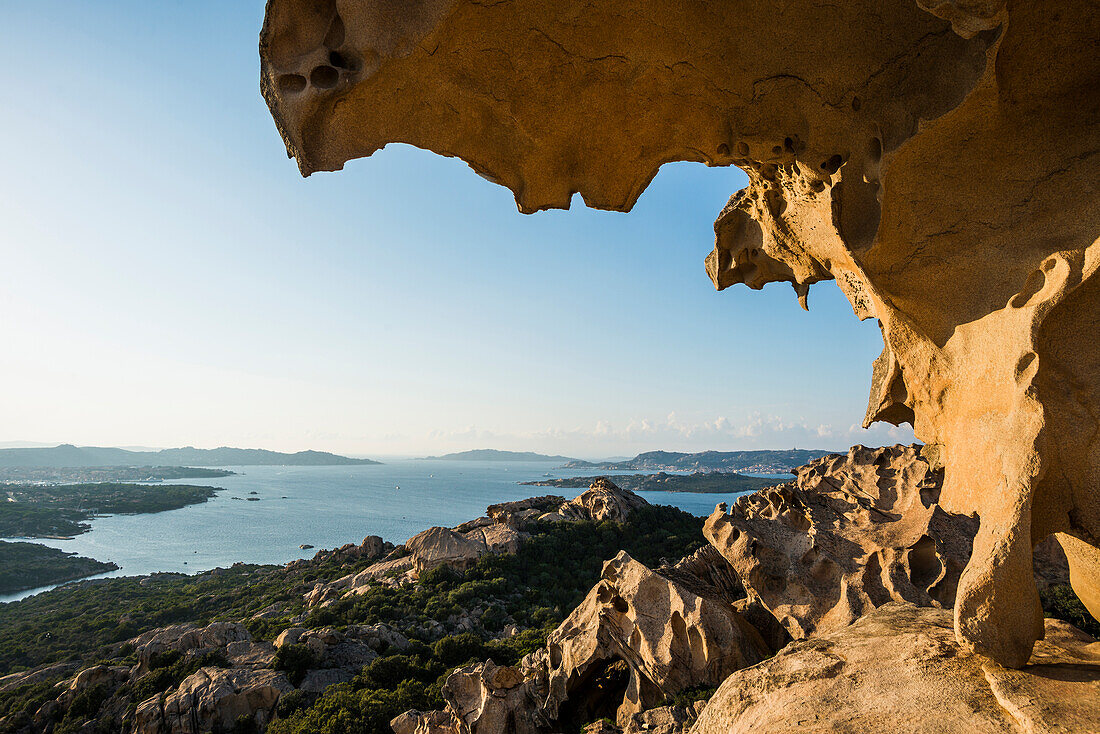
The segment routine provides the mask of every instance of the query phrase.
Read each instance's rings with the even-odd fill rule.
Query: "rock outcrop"
[[[946,513],[938,504],[942,475],[919,456],[920,448],[898,446],[876,449],[856,446],[846,455],[825,457],[798,469],[795,481],[742,496],[727,512],[722,504],[707,521],[703,532],[735,569],[752,597],[759,600],[795,639],[847,625],[874,608],[890,601],[908,601],[921,606],[952,607],[960,575],[968,560],[978,521],[971,517]]]
[[[212,731],[232,731],[240,720],[251,721],[260,730],[268,722],[280,696],[294,689],[282,672],[267,670],[202,668],[182,682],[177,689],[163,698],[157,696],[139,704],[135,714],[134,731],[139,734],[201,734]]]
[[[1030,558],[1034,544],[1057,532],[1069,559],[1074,588],[1094,615],[1100,615],[1100,368],[1100,242],[1100,55],[1094,53],[1100,18],[1090,0],[1021,0],[762,3],[751,7],[661,0],[638,9],[579,2],[440,0],[409,4],[323,0],[270,0],[260,41],[261,87],[288,150],[304,174],[336,168],[396,141],[464,159],[479,175],[512,189],[521,212],[568,206],[576,192],[592,207],[628,211],[662,164],[679,159],[742,167],[750,181],[719,214],[707,270],[716,287],[790,282],[804,307],[812,284],[835,279],[859,318],[879,320],[885,348],[875,364],[866,421],[910,422],[946,473],[940,503],[945,511],[982,518],[970,563],[958,583],[955,632],[963,644],[1009,665],[1023,666],[1043,628]]]
[[[534,700],[521,669],[503,666],[487,661],[458,669],[447,678],[441,692],[446,704],[445,710],[428,712],[409,711],[394,719],[390,724],[396,734],[538,734],[545,731],[547,722],[539,713],[538,701]]]
[[[390,549],[389,555],[365,569],[330,582],[316,584],[307,595],[308,606],[327,605],[342,597],[364,593],[376,583],[400,584],[415,581],[419,575],[439,566],[446,565],[458,571],[465,571],[483,555],[514,554],[529,535],[522,529],[532,522],[624,521],[633,510],[649,505],[647,501],[629,490],[622,490],[605,477],[594,478],[590,488],[572,500],[550,495],[491,505],[487,509],[487,516],[468,521],[453,528],[433,527],[412,537],[402,546]]]
[[[1057,620],[1046,620],[1046,639],[1038,644],[1026,668],[1012,671],[960,647],[953,636],[951,612],[891,601],[848,627],[791,644],[775,657],[730,676],[709,701],[692,730],[692,734],[791,734],[820,731],[860,733],[932,734],[938,732],[981,732],[991,734],[1052,734],[1056,732],[1100,733],[1100,642]]]
[[[933,468],[921,455],[922,446],[895,446],[874,449],[856,445],[845,455],[828,456],[796,469],[796,480],[740,497],[731,509],[722,504],[707,521],[703,532],[742,579],[750,602],[758,603],[777,619],[794,639],[846,626],[873,609],[891,601],[906,601],[921,606],[953,608],[959,580],[969,558],[978,523],[974,517],[946,512],[938,504],[942,488],[942,471]],[[1051,542],[1036,554],[1036,578],[1041,586],[1067,582],[1057,543]]]
[[[649,505],[646,500],[629,490],[621,489],[606,477],[600,477],[595,479],[589,488],[572,500],[560,506],[556,511],[566,519],[619,522],[623,522],[633,510]]]
[[[582,602],[548,638],[548,682],[544,710],[547,718],[575,728],[599,718],[610,718],[625,726],[634,714],[660,705],[666,697],[693,686],[716,686],[732,672],[766,658],[770,653],[757,631],[735,612],[728,600],[708,594],[703,583],[689,585],[654,572],[623,552],[604,564],[602,578]]]
[[[410,552],[414,568],[419,575],[439,566],[446,565],[463,572],[487,552],[486,545],[476,538],[471,538],[448,528],[432,527],[407,540],[405,546]]]

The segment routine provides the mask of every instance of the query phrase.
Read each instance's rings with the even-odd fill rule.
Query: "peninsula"
[[[756,450],[721,452],[711,451],[692,453],[665,451],[653,451],[642,453],[626,461],[604,463],[581,461],[569,461],[563,468],[587,468],[614,471],[634,470],[651,471],[665,471],[787,473],[799,466],[832,453],[823,450],[791,449],[787,450]]]
[[[701,493],[736,493],[753,491],[777,484],[780,480],[758,477],[753,477],[731,472],[698,472],[688,475],[680,475],[661,472],[656,474],[616,475],[608,478],[622,489],[633,491],[655,491]],[[521,484],[525,485],[575,489],[588,487],[593,482],[593,476],[584,477],[562,478],[523,482]]]

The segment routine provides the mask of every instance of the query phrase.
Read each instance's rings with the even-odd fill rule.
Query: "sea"
[[[289,467],[285,466],[225,467],[237,473],[217,479],[179,480],[175,482],[223,488],[208,502],[159,513],[94,517],[90,531],[71,539],[3,538],[35,542],[119,565],[120,569],[93,577],[140,576],[161,572],[195,573],[240,562],[252,564],[280,564],[312,556],[319,550],[359,542],[369,534],[397,544],[431,526],[454,526],[484,514],[487,505],[545,494],[557,494],[572,498],[584,490],[523,485],[519,482],[563,477],[613,475],[617,472],[569,469],[543,462],[485,462],[442,460],[392,459],[377,465]],[[719,502],[733,502],[739,494],[640,492],[650,503],[674,506],[698,516],[708,516]],[[0,603],[15,601],[56,587],[50,586],[0,596]],[[790,476],[757,474],[785,482]]]

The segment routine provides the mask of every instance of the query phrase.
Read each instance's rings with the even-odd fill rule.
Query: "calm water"
[[[104,576],[141,575],[157,572],[194,573],[237,562],[282,564],[298,558],[312,557],[316,550],[361,541],[365,535],[378,535],[397,544],[433,525],[452,526],[481,515],[489,504],[551,493],[574,497],[582,491],[517,485],[519,481],[607,473],[557,469],[547,463],[395,460],[381,465],[327,467],[231,467],[238,475],[208,480],[179,480],[183,483],[202,484],[226,488],[206,503],[157,514],[108,516],[91,520],[92,530],[70,540],[33,539],[46,545],[120,565],[120,569]],[[738,495],[642,492],[648,502],[675,506],[699,516],[709,515],[718,502],[730,502]],[[13,601],[46,589],[35,589],[0,597],[0,602]],[[312,544],[316,549],[301,550],[299,544]]]

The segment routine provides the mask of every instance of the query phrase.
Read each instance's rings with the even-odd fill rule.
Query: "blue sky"
[[[395,145],[338,173],[299,178],[258,93],[257,41],[262,1],[0,2],[0,59],[8,72],[0,120],[4,174],[0,182],[0,416],[0,439],[111,445],[234,445],[392,455],[491,447],[596,456],[656,449],[831,448],[912,440],[909,430],[860,430],[872,362],[882,345],[875,323],[858,323],[834,284],[816,286],[805,314],[788,286],[714,292],[703,270],[717,212],[746,179],[740,171],[689,164],[666,165],[630,214],[590,211],[577,199],[571,211],[518,215],[510,193],[479,178],[461,162]]]

